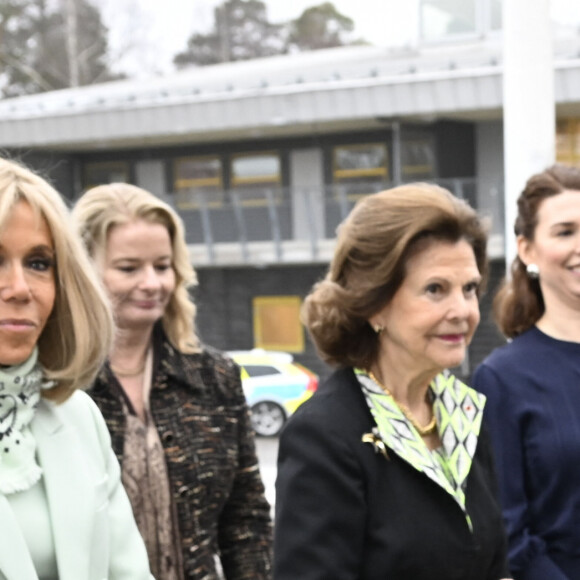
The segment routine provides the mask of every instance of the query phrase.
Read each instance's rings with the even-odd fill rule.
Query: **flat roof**
[[[368,46],[345,47],[187,69],[162,77],[112,82],[0,100],[0,147],[69,148],[129,147],[144,143],[154,144],[196,142],[253,135],[288,135],[301,133],[316,126],[317,130],[372,126],[390,118],[427,118],[433,116],[476,119],[501,117],[502,97],[502,64],[500,39],[419,49],[392,49]],[[571,37],[557,41],[555,47],[556,101],[560,104],[580,104],[580,37]]]

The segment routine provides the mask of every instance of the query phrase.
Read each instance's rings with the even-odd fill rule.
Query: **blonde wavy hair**
[[[441,187],[424,183],[414,183],[386,190],[361,199],[338,229],[335,251],[326,277],[315,285],[303,304],[301,318],[308,330],[321,357],[329,364],[369,369],[378,355],[379,341],[368,320],[390,302],[404,281],[408,259],[426,249],[434,241],[456,242],[465,239],[473,249],[478,269],[484,281],[487,273],[487,228],[470,206]]]
[[[63,402],[78,388],[87,387],[93,380],[108,355],[114,334],[114,325],[107,296],[73,227],[68,209],[62,197],[47,181],[24,166],[14,161],[0,158],[0,228],[5,224],[16,204],[22,201],[28,203],[35,212],[46,221],[52,237],[56,261],[54,307],[38,340],[39,358],[47,378],[55,382],[54,388],[43,390],[43,396],[56,402]]]
[[[72,212],[77,229],[90,255],[94,260],[98,253],[105,250],[109,234],[112,228],[138,220],[164,226],[169,232],[173,252],[172,263],[176,278],[176,286],[162,318],[162,324],[169,340],[174,347],[184,353],[199,352],[199,340],[195,331],[196,306],[190,297],[189,290],[197,284],[197,278],[190,261],[182,220],[172,208],[150,192],[128,183],[112,183],[94,187],[86,191],[75,204]]]

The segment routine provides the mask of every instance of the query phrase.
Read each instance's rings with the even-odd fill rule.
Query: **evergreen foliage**
[[[102,22],[99,10],[87,0],[67,0],[57,3],[46,0],[0,0],[0,90],[4,96],[16,96],[101,82],[120,77],[111,73],[108,62],[108,31]]]

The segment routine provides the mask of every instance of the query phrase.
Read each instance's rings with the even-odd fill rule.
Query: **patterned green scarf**
[[[378,384],[369,377],[365,371],[354,369],[377,427],[374,431],[380,441],[417,470],[424,473],[453,497],[463,511],[471,529],[471,522],[465,506],[465,491],[466,483],[476,448],[482,420],[485,396],[473,390],[450,374],[438,374],[430,385],[430,393],[437,422],[437,428],[442,444],[441,449],[432,451],[428,449],[420,435],[404,415],[392,397],[386,394]]]

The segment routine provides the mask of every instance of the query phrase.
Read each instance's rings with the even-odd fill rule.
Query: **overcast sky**
[[[208,31],[213,23],[213,8],[224,0],[98,0],[103,7],[104,18],[111,32],[111,40],[119,62],[138,76],[144,76],[172,71],[172,56],[185,48],[187,39],[194,31]],[[339,12],[353,19],[355,23],[355,35],[377,46],[400,46],[414,42],[417,30],[417,15],[416,0],[331,0]],[[297,18],[305,8],[321,3],[325,0],[266,0],[269,21],[282,22]],[[553,19],[562,22],[580,24],[580,0],[551,0],[551,11]]]

